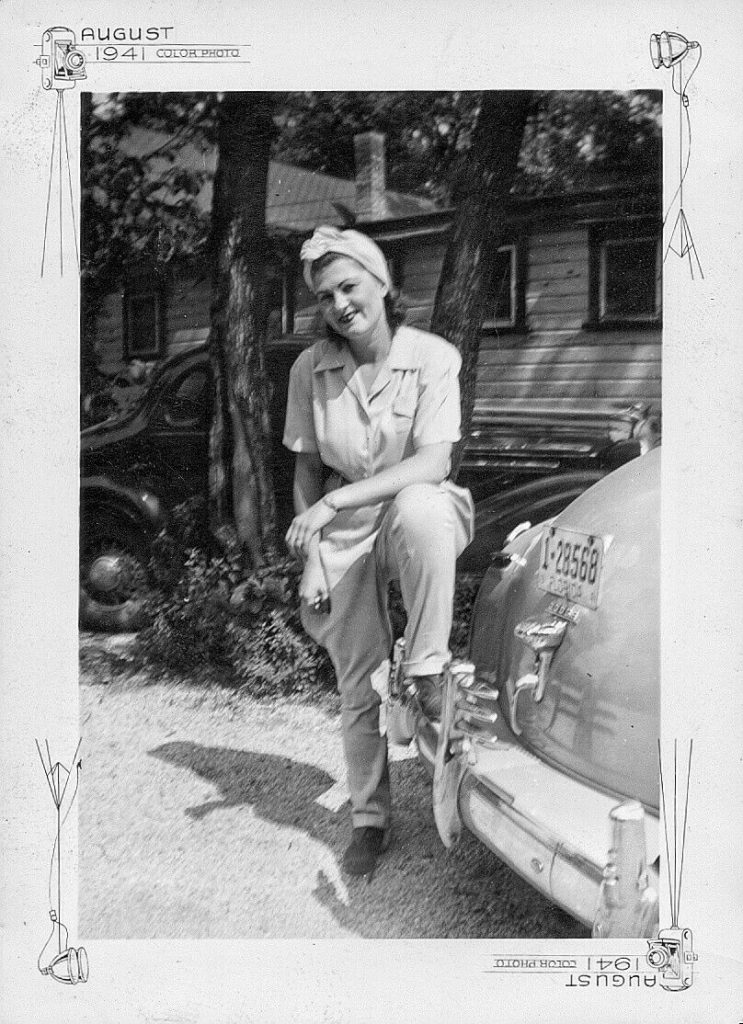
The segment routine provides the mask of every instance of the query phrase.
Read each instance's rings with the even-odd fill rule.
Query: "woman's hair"
[[[404,321],[405,313],[400,304],[398,295],[388,291],[383,298],[386,320],[392,335]],[[315,259],[311,265],[311,272],[313,276],[337,259],[348,258],[342,254],[330,251]],[[329,339],[338,342],[345,342],[345,338],[325,323],[326,333]]]

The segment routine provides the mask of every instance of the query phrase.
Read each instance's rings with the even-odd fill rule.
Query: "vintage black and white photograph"
[[[94,773],[81,798],[80,929],[89,938],[651,938],[658,930],[659,571],[662,312],[662,94],[658,91],[514,91],[81,94],[81,433],[80,652],[81,720]]]
[[[3,352],[0,478],[0,764],[2,949],[0,1019],[20,1024],[192,1024],[498,1021],[736,1022],[741,1000],[740,844],[741,474],[734,452],[741,430],[740,105],[740,14],[727,3],[517,3],[341,4],[131,1],[125,10],[87,0],[4,0],[0,84]]]

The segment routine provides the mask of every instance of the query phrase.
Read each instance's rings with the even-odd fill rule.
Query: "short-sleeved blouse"
[[[372,476],[412,455],[421,446],[444,442],[455,442],[460,439],[459,352],[449,343],[435,335],[403,325],[394,333],[390,351],[368,393],[356,373],[357,367],[349,347],[324,338],[300,354],[291,370],[283,445],[295,452],[318,452],[323,463],[351,482]],[[353,561],[371,550],[388,501],[340,512],[322,534],[320,553],[331,588]]]

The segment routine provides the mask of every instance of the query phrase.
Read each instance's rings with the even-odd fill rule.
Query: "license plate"
[[[543,533],[539,568],[537,574],[537,584],[540,589],[567,599],[594,610],[598,607],[604,558],[604,541],[602,537],[558,527],[550,527]]]

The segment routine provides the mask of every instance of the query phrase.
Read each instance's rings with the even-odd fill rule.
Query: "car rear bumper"
[[[650,937],[657,931],[658,821],[653,815],[640,813],[647,867],[644,889],[633,883],[629,896],[625,878],[617,885],[617,864],[626,863],[627,858],[617,845],[622,845],[621,805],[616,797],[601,793],[545,764],[518,744],[502,742],[489,749],[473,740],[458,793],[458,809],[465,826],[496,855],[538,890],[593,930],[595,935],[633,934]],[[422,722],[417,733],[419,757],[428,771],[433,773],[439,727]]]

